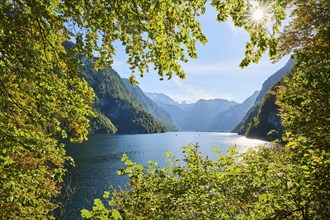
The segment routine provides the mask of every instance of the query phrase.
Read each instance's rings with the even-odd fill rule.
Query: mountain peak
[[[160,102],[164,104],[168,104],[175,105],[179,104],[179,103],[173,100],[173,99],[166,95],[162,93],[157,93],[145,92],[145,95],[155,102],[155,103],[159,103]]]

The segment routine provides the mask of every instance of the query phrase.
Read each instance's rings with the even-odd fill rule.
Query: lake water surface
[[[127,154],[132,161],[146,165],[149,160],[156,161],[162,166],[165,164],[164,154],[166,149],[174,153],[180,160],[183,156],[180,148],[189,144],[198,144],[203,155],[212,157],[213,146],[218,146],[224,153],[229,146],[236,145],[239,150],[243,151],[248,148],[259,145],[263,145],[267,142],[247,138],[233,133],[217,132],[167,132],[169,133],[153,134],[121,135],[94,135],[89,137],[89,140],[79,144],[70,144],[66,147],[68,155],[73,157],[77,166],[69,169],[70,173],[69,178],[72,182],[72,186],[77,189],[66,208],[64,214],[60,219],[80,219],[80,210],[84,208],[90,209],[92,207],[94,198],[102,197],[104,191],[109,189],[110,184],[116,187],[124,187],[128,182],[127,178],[118,176],[116,172],[119,168],[124,168],[124,164],[120,161],[123,154]]]

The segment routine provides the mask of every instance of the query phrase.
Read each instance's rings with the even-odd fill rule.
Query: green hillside
[[[160,123],[154,119],[152,115],[145,111],[136,98],[123,82],[117,72],[110,68],[102,69],[96,71],[92,66],[91,62],[84,60],[85,65],[82,68],[82,75],[93,89],[96,95],[94,110],[97,114],[96,119],[92,119],[91,124],[91,130],[96,133],[113,133],[117,131],[119,133],[152,133],[165,132],[166,128]]]

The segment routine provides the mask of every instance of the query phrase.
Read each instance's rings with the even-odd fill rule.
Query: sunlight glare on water
[[[109,189],[110,184],[117,188],[124,187],[128,183],[128,179],[122,176],[118,176],[116,172],[125,166],[121,160],[122,154],[127,154],[131,161],[145,165],[151,160],[159,162],[160,167],[166,165],[164,156],[165,150],[169,150],[179,159],[183,159],[182,147],[191,144],[199,144],[203,156],[207,156],[211,159],[216,159],[216,155],[213,154],[213,146],[218,146],[224,155],[228,147],[236,145],[239,152],[243,152],[249,148],[259,145],[263,145],[268,142],[252,139],[248,139],[242,136],[233,133],[217,132],[167,132],[169,133],[155,134],[117,135],[91,135],[88,140],[80,144],[68,144],[66,148],[67,154],[73,157],[77,166],[74,168],[70,168],[69,176],[72,181],[73,187],[76,187],[77,191],[71,199],[71,203],[67,205],[64,215],[60,219],[69,219],[71,220],[80,219],[80,210],[84,208],[90,209],[92,207],[94,198],[102,197],[104,191]]]

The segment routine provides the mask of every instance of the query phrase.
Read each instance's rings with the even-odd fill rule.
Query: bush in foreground
[[[314,164],[302,165],[297,158],[298,154],[292,149],[298,144],[292,141],[286,146],[260,147],[249,150],[245,153],[239,153],[232,146],[224,156],[216,147],[214,152],[218,155],[216,160],[211,160],[204,158],[196,145],[190,145],[183,148],[184,157],[183,162],[176,159],[170,152],[166,152],[167,166],[160,168],[156,162],[150,162],[147,167],[131,162],[125,154],[121,160],[127,165],[126,169],[118,171],[119,175],[128,175],[130,179],[129,190],[112,190],[112,194],[105,192],[103,200],[97,198],[91,211],[82,210],[82,217],[89,219],[325,219],[329,217],[329,210],[328,191],[319,188],[319,174],[329,169],[329,164],[324,164],[314,159]],[[320,157],[330,157],[320,151]],[[308,155],[304,155],[307,160]]]

